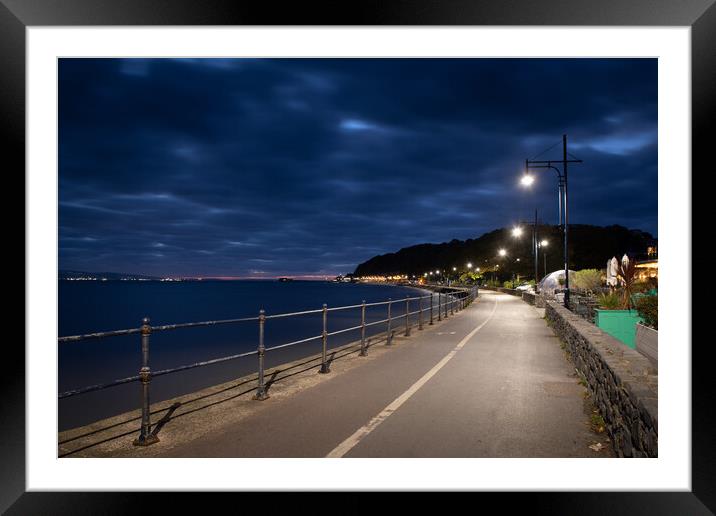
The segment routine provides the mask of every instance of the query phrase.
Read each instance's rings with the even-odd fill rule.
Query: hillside
[[[439,244],[421,244],[401,249],[397,252],[376,256],[358,265],[354,273],[357,276],[403,274],[419,276],[430,270],[450,270],[454,267],[464,271],[466,262],[471,262],[482,270],[492,270],[498,263],[502,272],[507,275],[514,273],[530,277],[534,275],[534,259],[532,253],[532,228],[527,226],[521,238],[513,237],[510,228],[503,228],[487,233],[476,239],[456,240]],[[656,245],[656,240],[648,233],[615,225],[605,227],[573,224],[569,226],[569,251],[570,269],[605,268],[607,260],[614,256],[620,257],[626,253],[632,256],[639,256],[645,254],[648,246]],[[559,226],[538,225],[538,240],[546,239],[549,243],[547,247],[540,250],[539,276],[544,272],[543,251],[546,251],[548,273],[562,267],[562,232]],[[503,247],[507,252],[508,256],[500,258],[497,251]]]

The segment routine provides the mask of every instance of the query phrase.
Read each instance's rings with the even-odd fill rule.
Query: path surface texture
[[[376,345],[366,358],[355,356],[356,366],[322,375],[311,373],[321,380],[286,396],[274,396],[264,401],[242,401],[256,408],[244,417],[221,424],[206,432],[186,431],[186,439],[168,438],[147,448],[127,447],[125,451],[117,450],[116,456],[238,457],[613,457],[606,435],[595,433],[590,422],[591,411],[589,399],[560,343],[542,317],[543,312],[510,295],[482,290],[478,301],[452,317],[421,330],[413,329],[411,337],[395,339],[392,346]],[[191,426],[180,418],[167,424],[167,430]],[[210,415],[214,422],[222,420],[221,410],[232,411],[230,403]]]
[[[595,432],[590,398],[556,337],[542,317],[544,312],[511,295],[481,290],[479,300],[458,313],[419,331],[415,326],[408,338],[397,332],[392,344],[374,343],[365,358],[354,353],[334,362],[328,374],[318,374],[316,366],[270,387],[268,400],[254,401],[250,394],[235,394],[243,383],[226,384],[194,395],[206,405],[184,402],[158,433],[161,441],[145,448],[130,444],[137,431],[139,413],[126,414],[60,435],[60,456],[133,457],[613,457],[606,434]],[[153,423],[166,410],[159,405]]]

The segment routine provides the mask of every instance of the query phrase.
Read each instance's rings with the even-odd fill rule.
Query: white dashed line
[[[393,413],[438,372],[449,360],[453,358],[458,351],[491,319],[496,310],[498,299],[496,296],[493,309],[488,318],[481,324],[474,329],[457,344],[455,348],[451,351],[429,371],[409,388],[366,424],[345,440],[329,453],[326,458],[337,458],[342,457]]]

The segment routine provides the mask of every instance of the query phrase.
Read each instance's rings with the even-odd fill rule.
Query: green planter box
[[[636,324],[644,322],[636,310],[609,310],[597,309],[595,312],[595,324],[604,331],[617,339],[631,348],[635,349]]]

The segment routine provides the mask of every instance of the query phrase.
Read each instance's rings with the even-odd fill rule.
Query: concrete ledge
[[[545,317],[557,336],[564,342],[574,364],[587,383],[588,388],[602,417],[616,453],[621,457],[658,457],[658,375],[650,361],[646,358],[554,301],[546,301]]]
[[[658,371],[658,331],[643,324],[637,323],[636,326],[636,336],[635,349],[650,360],[654,366]]]

